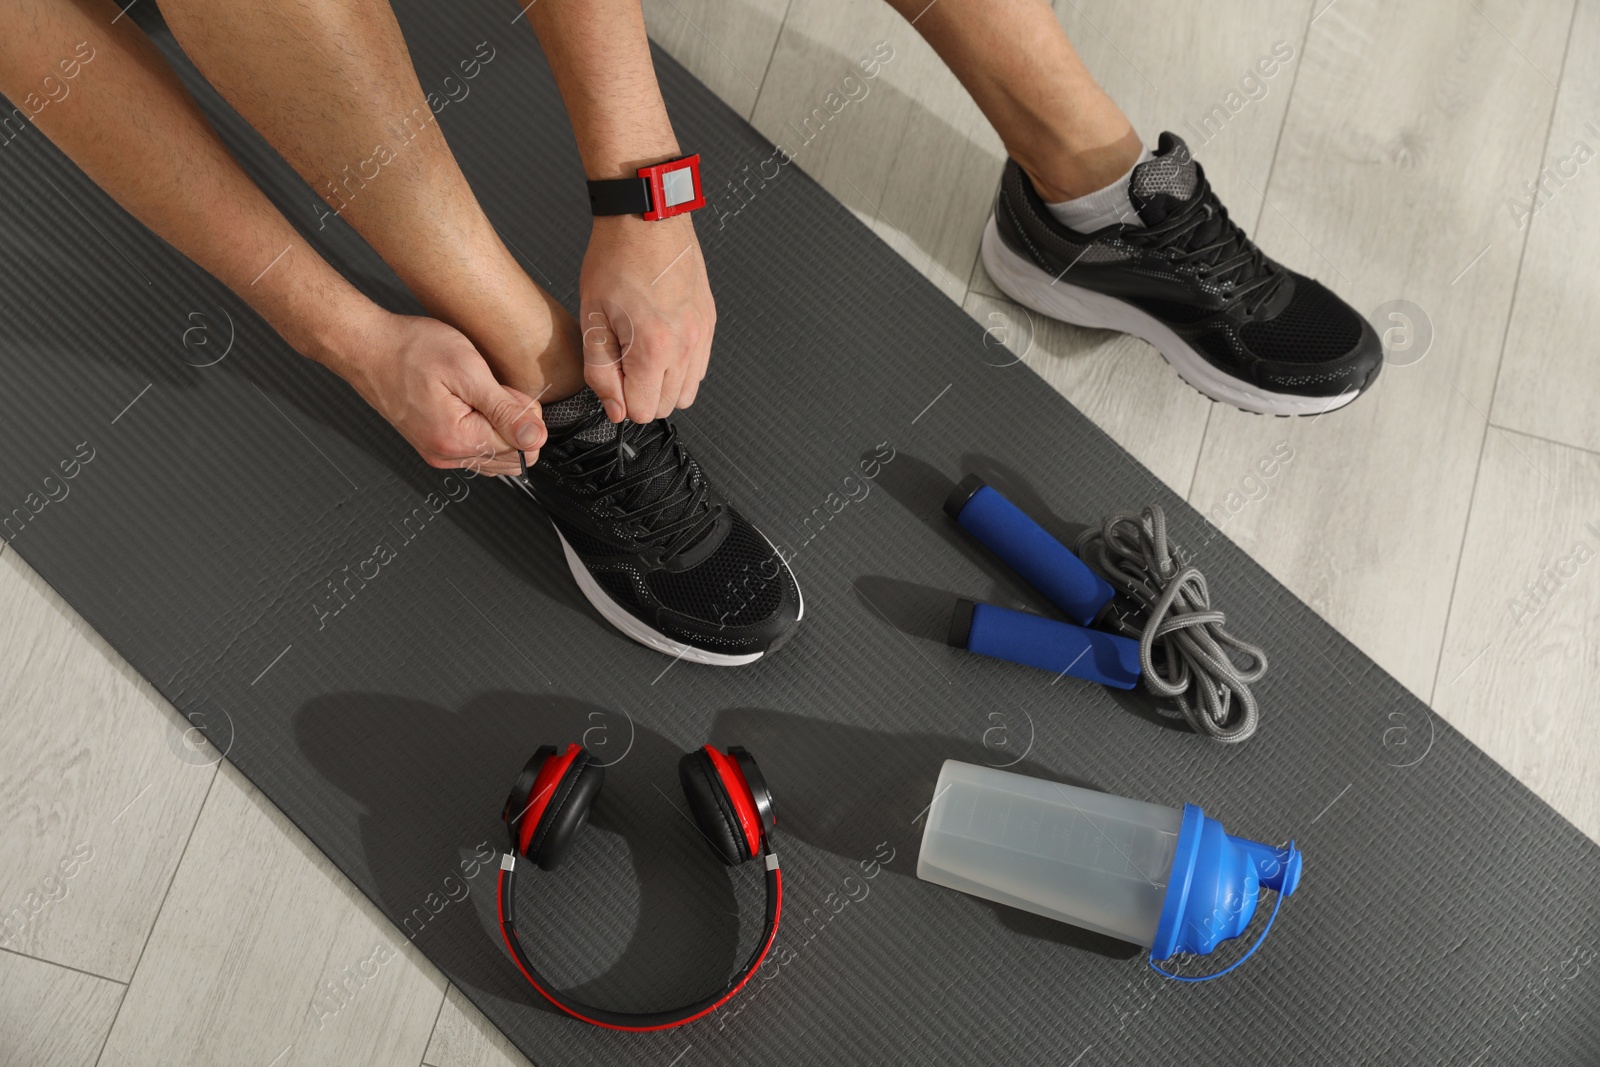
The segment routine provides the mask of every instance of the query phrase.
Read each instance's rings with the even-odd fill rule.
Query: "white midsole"
[[[1218,369],[1159,319],[1118,298],[1051,279],[1033,263],[1006,246],[997,231],[995,219],[991,215],[982,238],[982,257],[987,272],[1000,290],[1019,303],[1058,320],[1086,327],[1106,329],[1136,335],[1158,349],[1183,379],[1208,396],[1253,412],[1278,415],[1318,414],[1345,406],[1359,394],[1355,389],[1331,398],[1271,392],[1237,379]]]
[[[744,666],[759,660],[765,653],[730,654],[711,652],[672,639],[652,629],[617,602],[600,586],[558,529],[553,524],[570,570],[576,583],[585,596],[605,620],[628,637],[653,650],[692,662],[715,666]],[[500,474],[501,479],[537,499],[520,478]],[[803,616],[803,594],[801,594],[795,626]]]

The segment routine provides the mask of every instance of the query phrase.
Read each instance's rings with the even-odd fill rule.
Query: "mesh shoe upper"
[[[779,554],[743,516],[716,492],[667,419],[644,424],[609,424],[597,402],[585,398],[586,410],[575,418],[553,404],[545,410],[552,435],[524,479],[589,573],[610,598],[654,630],[676,641],[716,652],[738,653],[771,651],[798,619],[799,589]]]
[[[1231,219],[1181,138],[1164,132],[1154,159],[1133,168],[1128,194],[1145,225],[1115,225],[1091,234],[1079,234],[1056,221],[1016,161],[1007,163],[996,208],[996,229],[1007,246],[1059,281],[1119,298],[1158,319],[1218,368],[1240,380],[1275,392],[1331,397],[1368,386],[1382,366],[1382,349],[1375,331],[1352,308],[1321,284],[1266,257]]]

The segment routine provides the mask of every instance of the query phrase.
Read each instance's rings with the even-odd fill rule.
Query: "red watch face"
[[[706,202],[702,190],[699,163],[700,158],[698,154],[642,168],[636,173],[649,183],[651,208],[643,214],[644,219],[654,221],[686,213],[704,206]]]

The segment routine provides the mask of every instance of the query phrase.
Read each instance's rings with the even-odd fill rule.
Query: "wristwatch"
[[[655,221],[690,212],[705,205],[699,166],[700,156],[696,154],[640,168],[633,178],[593,180],[587,182],[592,213],[596,216],[639,214],[646,220]]]

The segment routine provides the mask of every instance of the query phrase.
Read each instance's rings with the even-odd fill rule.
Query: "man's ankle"
[[[527,302],[485,309],[475,308],[461,321],[452,323],[467,336],[482,355],[498,381],[545,404],[571,397],[585,387],[582,354],[576,324],[560,305],[544,299],[543,290],[529,284]],[[515,318],[507,312],[515,307]],[[530,301],[542,301],[530,307]]]
[[[1056,203],[1085,196],[1105,188],[1125,176],[1141,155],[1144,146],[1131,127],[1123,137],[1109,144],[1087,147],[1061,144],[1013,155],[1045,202]]]

